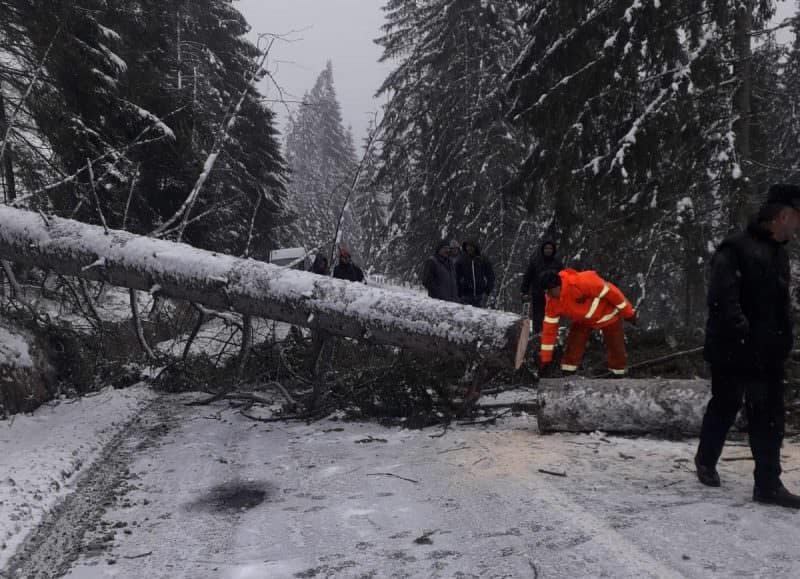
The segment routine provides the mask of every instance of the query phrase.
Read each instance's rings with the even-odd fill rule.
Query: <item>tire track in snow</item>
[[[161,397],[155,399],[142,409],[139,414],[126,423],[106,446],[95,461],[78,480],[74,491],[60,502],[29,535],[19,548],[4,570],[0,570],[0,578],[50,579],[62,576],[80,555],[83,538],[87,531],[96,528],[105,511],[104,505],[109,504],[117,494],[124,490],[122,483],[128,476],[127,466],[141,449],[152,445],[167,431],[170,418],[164,409]]]
[[[187,398],[173,396],[164,398],[164,404],[171,407],[170,414],[176,425],[157,447],[136,457],[130,464],[131,473],[140,481],[140,488],[130,488],[124,499],[132,508],[114,505],[104,517],[105,524],[126,523],[131,533],[117,536],[115,543],[99,554],[93,553],[79,559],[65,577],[72,579],[97,577],[98,573],[126,577],[177,579],[220,579],[250,545],[241,545],[244,536],[257,545],[261,537],[252,538],[252,531],[245,528],[249,507],[227,492],[248,487],[263,488],[267,496],[263,502],[269,504],[275,500],[276,489],[268,484],[262,485],[263,463],[262,446],[252,444],[258,438],[252,422],[239,416],[236,410],[224,404],[213,407],[183,405]],[[114,560],[114,566],[104,570],[108,560]],[[247,577],[271,576],[255,574]]]

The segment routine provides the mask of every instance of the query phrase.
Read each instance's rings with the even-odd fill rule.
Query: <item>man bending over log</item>
[[[615,285],[604,280],[594,271],[576,271],[572,269],[565,269],[559,272],[546,271],[540,275],[540,286],[546,292],[546,303],[542,331],[540,359],[540,373],[552,362],[561,315],[571,320],[566,349],[561,361],[561,369],[564,373],[571,374],[577,371],[592,331],[598,328],[603,334],[607,351],[609,371],[616,376],[623,376],[626,371],[627,358],[624,341],[623,320],[636,324],[636,313],[632,305]]]

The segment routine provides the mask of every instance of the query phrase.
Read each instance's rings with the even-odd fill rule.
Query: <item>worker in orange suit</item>
[[[576,271],[572,269],[565,269],[559,272],[547,271],[541,275],[540,282],[546,294],[545,314],[542,329],[540,360],[540,371],[551,363],[558,334],[559,322],[562,316],[571,320],[565,353],[562,357],[561,368],[563,372],[570,373],[577,371],[585,351],[586,345],[593,329],[602,331],[607,350],[609,372],[616,376],[625,375],[627,360],[624,339],[623,320],[636,324],[636,313],[632,305],[615,285],[604,280],[594,271]]]

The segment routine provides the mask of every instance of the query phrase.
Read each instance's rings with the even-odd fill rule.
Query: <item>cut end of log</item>
[[[531,323],[530,319],[524,318],[520,323],[520,335],[517,344],[517,350],[515,355],[514,366],[515,369],[519,369],[522,365],[527,351],[528,339],[529,341]]]

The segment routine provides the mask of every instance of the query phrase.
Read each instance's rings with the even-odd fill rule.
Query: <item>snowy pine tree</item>
[[[754,54],[754,85],[753,89],[754,129],[758,135],[754,167],[758,172],[759,179],[757,184],[762,191],[772,181],[797,182],[800,177],[800,76],[800,40],[797,35],[800,19],[796,16],[792,23],[796,36],[791,46],[783,46],[770,39],[757,48]]]
[[[286,137],[286,159],[291,172],[290,199],[297,216],[296,226],[299,244],[327,255],[332,251],[338,228],[341,244],[348,246],[359,244],[359,229],[348,201],[357,163],[350,133],[343,125],[341,113],[334,86],[332,62],[328,62],[326,68],[320,73],[314,86],[304,97],[302,106],[289,120]],[[343,210],[344,214],[341,228],[337,227]]]
[[[129,2],[84,0],[56,5],[5,0],[14,9],[6,13],[9,34],[0,38],[0,50],[17,66],[14,83],[0,76],[6,114],[22,101],[28,79],[36,79],[8,140],[16,154],[3,160],[15,159],[18,176],[28,171],[19,161],[39,157],[46,170],[37,169],[37,179],[27,179],[24,187],[31,196],[26,202],[85,220],[97,221],[101,213],[109,225],[147,233],[172,218],[194,189],[201,175],[208,175],[190,209],[172,230],[194,243],[228,252],[267,255],[286,220],[284,166],[278,145],[273,113],[264,105],[254,87],[260,55],[257,47],[243,38],[249,26],[230,0],[203,0],[165,4],[151,0]]]
[[[371,121],[362,148],[361,170],[351,205],[355,217],[358,221],[360,237],[357,249],[365,272],[373,272],[386,274],[389,264],[386,257],[387,248],[386,239],[388,220],[388,209],[392,193],[381,186],[378,180],[380,165],[380,127]]]
[[[627,287],[639,287],[630,295],[647,299],[648,311],[688,324],[698,322],[703,313],[703,270],[713,242],[728,229],[732,218],[740,223],[739,207],[748,207],[751,191],[748,169],[751,155],[749,92],[752,81],[750,68],[729,65],[746,57],[753,28],[769,16],[772,3],[623,1],[578,3],[541,0],[530,4],[523,15],[527,42],[509,75],[509,118],[529,131],[534,144],[513,185],[527,196],[529,210],[551,217],[551,229],[559,235],[575,266],[597,269]],[[652,287],[666,288],[654,297]]]
[[[401,60],[397,68],[388,77],[379,91],[389,97],[383,120],[384,139],[378,184],[392,194],[388,240],[392,251],[390,258],[403,278],[412,278],[440,238],[476,239],[497,264],[505,264],[511,255],[511,240],[525,214],[518,196],[506,195],[504,187],[526,151],[525,135],[506,122],[503,109],[502,78],[522,42],[516,22],[517,3],[473,0],[434,0],[427,2],[393,1],[386,4],[387,22],[379,42],[384,49],[384,59]],[[515,268],[520,271],[529,251],[523,249],[516,254],[521,259]]]

